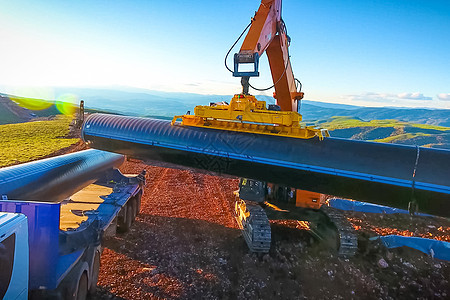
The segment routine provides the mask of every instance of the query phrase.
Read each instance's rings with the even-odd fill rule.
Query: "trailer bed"
[[[88,220],[88,216],[83,212],[90,211],[94,211],[98,210],[100,205],[106,200],[104,199],[114,191],[112,187],[105,186],[98,184],[91,184],[61,203],[60,220],[60,230],[66,231],[69,230],[75,230],[79,227],[81,223]]]
[[[124,211],[128,211],[130,201],[140,204],[140,194],[145,183],[145,174],[134,176],[121,174],[118,169],[110,169],[103,174],[100,179],[77,192],[60,203],[17,200],[10,199],[6,200],[0,200],[0,211],[26,214],[28,220],[30,249],[39,249],[39,251],[30,251],[30,290],[55,290],[77,264],[85,258],[90,249],[95,249],[100,245],[105,231],[116,226],[118,217],[123,219]],[[137,208],[134,213],[138,212]]]

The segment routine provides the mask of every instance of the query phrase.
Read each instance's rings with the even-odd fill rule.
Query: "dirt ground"
[[[450,222],[446,220],[394,215],[388,216],[357,213],[347,213],[348,218],[358,230],[359,248],[356,256],[349,259],[340,258],[314,240],[308,231],[299,227],[296,221],[272,221],[272,247],[268,255],[259,255],[250,253],[233,217],[234,197],[232,192],[238,188],[238,180],[187,171],[148,166],[139,162],[126,162],[121,168],[122,173],[138,173],[143,169],[147,169],[147,185],[144,191],[141,212],[129,232],[106,240],[102,259],[96,299],[412,299],[450,299],[450,263],[432,258],[413,249],[403,248],[388,250],[375,241],[369,241],[368,237],[378,234],[400,233],[415,236],[424,236],[449,241],[450,233]]]

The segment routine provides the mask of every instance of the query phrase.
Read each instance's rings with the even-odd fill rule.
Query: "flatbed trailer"
[[[140,201],[145,181],[145,172],[138,175],[124,175],[114,168],[108,168],[98,175],[98,179],[62,201],[52,202],[6,199],[0,201],[0,212],[13,213],[26,218],[27,222],[29,251],[26,258],[21,257],[20,252],[24,253],[23,249],[15,249],[16,255],[11,256],[14,262],[10,273],[8,269],[0,269],[1,290],[5,299],[85,299],[88,293],[93,293],[96,287],[99,269],[103,238],[108,235],[115,234],[116,230],[126,233],[140,210]],[[27,293],[23,293],[23,289],[17,286],[24,283],[14,281],[25,277],[29,277]],[[5,245],[4,241],[8,239],[8,232],[0,234],[0,247],[13,246],[18,247],[18,243]],[[15,261],[29,261],[28,267],[15,265]],[[3,226],[0,219],[0,231]],[[18,272],[22,275],[13,277]],[[14,235],[17,241],[20,236]],[[19,297],[18,291],[22,291]]]

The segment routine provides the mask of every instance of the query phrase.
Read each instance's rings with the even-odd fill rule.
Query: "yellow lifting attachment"
[[[188,114],[174,117],[171,124],[173,125],[190,126],[252,133],[263,134],[308,139],[316,136],[321,140],[330,135],[326,129],[322,129],[311,126],[302,126],[300,123],[302,118],[300,114],[296,112],[271,110],[267,109],[265,101],[258,101],[253,95],[235,94],[230,103],[231,104],[213,104],[210,106],[195,106],[193,115]],[[182,122],[177,122],[180,118]]]

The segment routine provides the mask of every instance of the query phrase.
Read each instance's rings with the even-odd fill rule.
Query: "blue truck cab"
[[[0,299],[27,299],[28,295],[28,268],[29,262],[28,257],[29,253],[28,242],[28,234],[27,217],[22,214],[0,212]],[[14,284],[10,285],[11,281]]]

